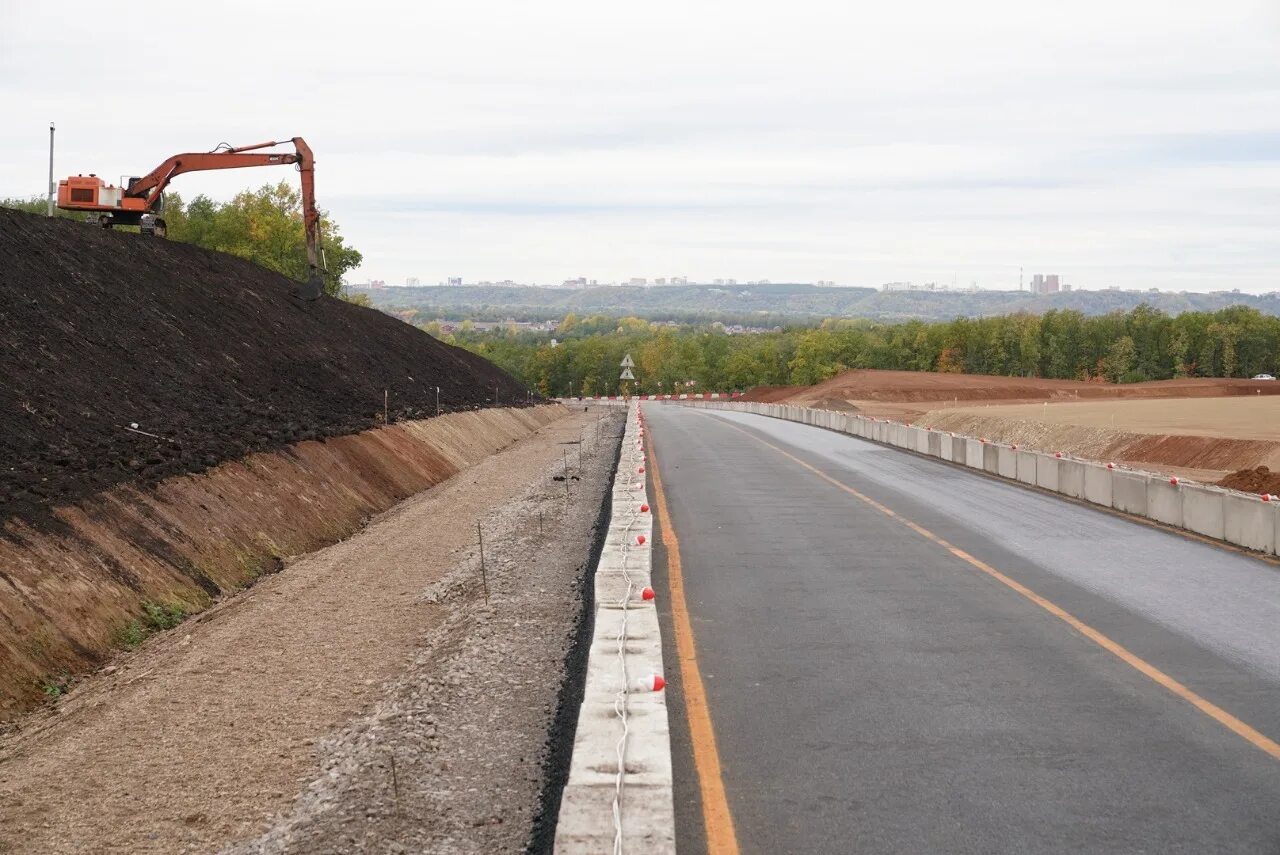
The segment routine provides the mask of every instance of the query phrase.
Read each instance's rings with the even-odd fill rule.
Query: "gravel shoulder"
[[[612,470],[619,426],[592,413],[575,413],[380,516],[348,541],[289,562],[284,571],[155,639],[81,686],[50,711],[25,719],[22,729],[0,740],[0,852],[369,851],[501,852],[523,850],[532,836],[549,770],[546,760],[569,652],[582,614],[581,587]],[[476,547],[476,522],[483,527],[489,602],[485,602]],[[572,480],[561,481],[566,451]],[[585,435],[581,470],[576,458]]]

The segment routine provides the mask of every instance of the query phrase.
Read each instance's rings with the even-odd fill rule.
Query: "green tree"
[[[1127,377],[1133,369],[1137,353],[1136,347],[1133,339],[1128,336],[1123,336],[1111,345],[1103,362],[1105,378],[1111,382],[1120,382]]]
[[[239,256],[296,280],[304,280],[309,273],[300,192],[283,180],[275,184],[267,184],[255,191],[240,192],[228,203],[219,204],[204,196],[198,196],[184,209],[165,208],[170,238]],[[358,251],[346,245],[337,225],[322,211],[320,222],[321,255],[326,294],[340,294],[342,276],[359,265],[363,258]]]

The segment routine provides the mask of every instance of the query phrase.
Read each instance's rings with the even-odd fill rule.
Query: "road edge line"
[[[691,746],[701,794],[704,830],[709,855],[738,855],[739,849],[735,829],[724,786],[720,759],[705,689],[698,665],[695,640],[687,608],[678,538],[671,518],[652,436],[648,436],[647,444],[652,472],[653,492],[662,540],[667,556],[667,573],[671,599],[670,606],[687,721],[689,726]]]

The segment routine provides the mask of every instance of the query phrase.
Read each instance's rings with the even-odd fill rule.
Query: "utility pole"
[[[47,217],[54,217],[54,196],[56,186],[54,182],[54,146],[55,124],[51,122],[49,128],[49,165],[48,182],[47,205]]]

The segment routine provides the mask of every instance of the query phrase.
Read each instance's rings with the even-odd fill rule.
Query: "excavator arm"
[[[64,209],[100,213],[99,220],[106,228],[115,223],[138,225],[142,221],[146,231],[145,216],[157,212],[164,191],[173,178],[187,172],[292,164],[296,164],[300,171],[305,239],[308,263],[308,278],[298,291],[306,299],[315,299],[323,293],[319,224],[320,215],[315,203],[314,180],[314,159],[311,149],[300,136],[290,140],[296,150],[292,153],[260,151],[282,144],[275,141],[205,152],[180,154],[170,157],[145,176],[134,179],[124,188],[111,187],[94,175],[73,177],[59,183],[58,204]],[[156,219],[155,234],[163,234],[163,220]]]
[[[279,142],[273,141],[203,153],[186,153],[170,157],[145,176],[132,181],[124,193],[126,197],[143,199],[146,211],[154,210],[168,184],[175,176],[188,172],[297,163],[300,174],[305,238],[308,261],[308,279],[300,293],[308,299],[316,299],[324,291],[321,273],[319,239],[319,212],[315,202],[313,153],[303,138],[294,136],[291,140],[296,153],[264,152],[258,150],[278,146]]]

